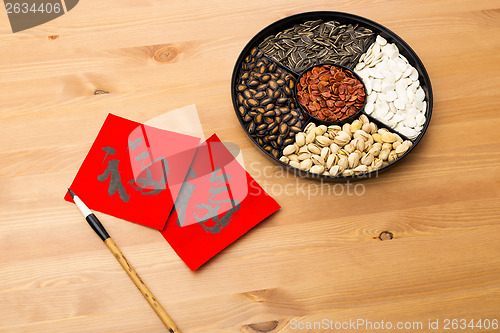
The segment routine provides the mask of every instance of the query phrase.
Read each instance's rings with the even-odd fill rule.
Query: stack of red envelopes
[[[242,167],[215,134],[201,144],[199,138],[160,129],[109,114],[70,187],[90,208],[132,222],[159,230],[182,260],[194,271],[257,224],[280,208],[274,199],[270,197]],[[65,200],[72,202],[70,195],[66,193]]]

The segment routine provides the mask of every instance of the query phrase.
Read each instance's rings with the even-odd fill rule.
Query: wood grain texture
[[[216,132],[221,139],[240,145],[248,172],[284,207],[196,272],[191,272],[156,231],[101,214],[101,221],[145,282],[184,333],[308,332],[292,329],[292,322],[364,320],[424,323],[420,332],[437,332],[427,328],[428,320],[500,318],[500,135],[500,90],[500,1],[496,0],[286,1],[107,1],[83,0],[69,13],[48,23],[13,35],[4,10],[0,11],[0,266],[0,333],[51,332],[166,332],[165,327],[73,205],[62,199],[108,112],[143,122],[187,104],[196,104],[206,137]],[[377,178],[359,182],[347,188],[300,179],[283,173],[254,147],[238,123],[230,100],[230,80],[235,60],[246,43],[265,26],[285,16],[312,10],[337,10],[364,16],[387,26],[411,45],[424,63],[432,81],[435,102],[431,124],[423,140],[408,157]],[[355,332],[371,332],[363,327]],[[332,332],[321,328],[313,332]]]

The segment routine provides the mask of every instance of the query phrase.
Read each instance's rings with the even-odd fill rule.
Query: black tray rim
[[[311,11],[294,14],[283,18],[268,25],[259,31],[245,46],[236,60],[232,75],[230,89],[234,112],[243,130],[247,135],[255,146],[257,146],[266,157],[285,168],[289,172],[304,178],[326,181],[342,181],[357,180],[369,178],[378,177],[378,174],[397,164],[415,148],[421,140],[428,128],[431,120],[433,105],[433,96],[431,80],[424,65],[415,51],[398,35],[391,30],[380,24],[374,21],[361,16],[349,13],[336,11]],[[417,66],[411,65],[416,68],[419,74],[419,81],[423,80],[425,84],[426,100],[427,104],[426,117],[426,121],[420,133],[416,138],[412,140],[412,145],[406,152],[393,162],[383,167],[376,170],[358,175],[354,174],[349,176],[339,175],[335,176],[318,174],[298,169],[287,164],[272,156],[260,146],[256,140],[246,131],[244,123],[238,113],[237,97],[234,89],[238,81],[238,76],[242,62],[252,48],[258,46],[260,40],[274,33],[268,31],[283,25],[290,27],[297,23],[309,20],[319,20],[317,19],[340,20],[350,20],[371,29],[375,29],[376,35],[387,35],[382,37],[391,39],[395,41],[401,53],[401,48],[411,56],[408,62],[413,61]],[[297,79],[299,77],[299,73],[266,56],[270,60],[271,60]],[[365,114],[372,122],[375,118],[363,111],[358,113],[358,116]],[[303,129],[310,122],[315,122],[309,118],[303,125]],[[384,127],[393,132],[400,134],[385,124]],[[295,107],[305,115],[299,104]],[[375,119],[378,125],[383,123]],[[350,70],[354,71],[354,67]]]

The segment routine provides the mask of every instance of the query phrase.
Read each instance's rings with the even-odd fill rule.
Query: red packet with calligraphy
[[[188,171],[200,141],[199,138],[163,130],[109,114],[84,161],[81,166],[73,182],[71,188],[90,208],[129,221],[160,230],[163,229]],[[66,193],[65,200],[73,202],[70,195]]]
[[[244,234],[253,227],[280,208],[277,202],[264,191],[260,186],[241,166],[215,134],[199,147],[185,181],[175,203],[173,211],[162,234],[175,251],[191,270],[195,270],[215,255]]]

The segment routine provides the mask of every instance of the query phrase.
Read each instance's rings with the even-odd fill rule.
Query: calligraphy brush
[[[68,188],[68,190],[74,201],[89,224],[92,228],[104,242],[113,254],[133,282],[168,329],[170,333],[181,333],[173,321],[138,275],[135,270],[129,263],[122,253],[111,238],[103,226],[97,218],[78,196]]]

